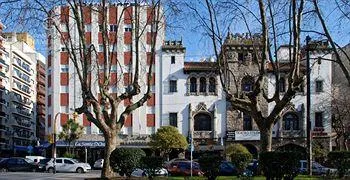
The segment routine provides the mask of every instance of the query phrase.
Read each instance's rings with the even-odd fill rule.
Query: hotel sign
[[[235,131],[235,140],[238,141],[243,141],[256,140],[260,140],[260,131]]]

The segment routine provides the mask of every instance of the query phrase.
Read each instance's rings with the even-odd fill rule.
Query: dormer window
[[[209,92],[211,93],[215,93],[216,86],[216,82],[214,77],[210,77],[209,82]]]
[[[205,93],[206,91],[206,79],[203,77],[201,77],[200,80],[200,91],[201,93]]]
[[[285,83],[285,78],[280,78],[279,83],[279,91],[281,92],[285,92],[286,88]]]
[[[244,54],[242,53],[238,53],[238,61],[243,62],[244,60]]]

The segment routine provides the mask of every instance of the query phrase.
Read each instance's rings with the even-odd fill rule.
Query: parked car
[[[99,159],[97,160],[96,160],[93,166],[95,169],[102,169],[104,161],[104,159]]]
[[[87,172],[91,170],[91,166],[87,163],[83,163],[78,161],[78,160],[70,158],[56,158],[56,172],[72,172],[83,173]],[[54,159],[52,159],[47,163],[46,168],[46,170],[50,173],[52,173],[54,170]]]
[[[235,167],[232,163],[227,161],[223,161],[220,165],[219,167],[220,171],[219,169],[219,175],[222,176],[230,176],[237,175],[237,171]]]
[[[333,168],[329,168],[322,165],[317,162],[313,161],[312,164],[312,173],[316,175],[331,174],[333,174],[337,172],[337,170]],[[299,173],[305,174],[306,172],[307,174],[307,160],[300,160],[299,163]]]
[[[25,158],[29,159],[33,161],[38,164],[39,163],[41,159],[45,159],[45,157],[41,156],[26,156]]]
[[[31,160],[26,158],[14,157],[13,158],[9,158],[5,159],[0,162],[0,170],[1,172],[14,171],[24,171],[35,172],[39,170],[39,166]]]
[[[169,174],[169,175],[173,175],[188,176],[191,174],[191,162],[189,161],[179,161],[177,162],[173,162],[169,164],[167,169]],[[192,175],[196,176],[201,176],[204,174],[201,170],[199,164],[200,163],[194,162],[192,164]]]
[[[148,175],[143,169],[137,168],[132,172],[131,176],[134,177],[148,177]],[[168,171],[164,168],[162,168],[156,171],[156,176],[168,176]]]
[[[39,163],[37,163],[39,167],[39,171],[46,171],[46,166],[51,159],[52,158],[47,158],[43,159],[40,159]]]

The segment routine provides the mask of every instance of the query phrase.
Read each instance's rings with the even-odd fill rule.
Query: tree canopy
[[[171,126],[164,126],[160,128],[159,128],[157,132],[151,136],[151,140],[149,144],[153,149],[158,149],[162,151],[163,153],[167,154],[173,149],[186,149],[188,145],[188,144],[185,137],[181,134],[179,132],[175,127]]]

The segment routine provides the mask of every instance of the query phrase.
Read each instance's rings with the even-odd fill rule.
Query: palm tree
[[[84,127],[80,125],[80,124],[76,122],[72,119],[69,119],[66,124],[62,125],[62,132],[60,132],[59,137],[59,139],[61,139],[68,143],[68,153],[71,154],[72,154],[72,150],[71,143],[75,141],[81,137],[83,133],[83,129]],[[73,145],[73,149],[74,151],[74,147]]]

